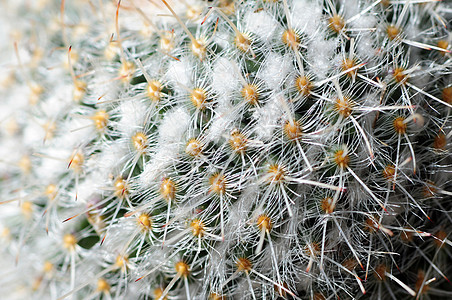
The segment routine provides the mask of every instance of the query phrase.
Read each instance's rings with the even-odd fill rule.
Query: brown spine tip
[[[339,15],[335,14],[333,16],[329,18],[328,23],[329,28],[333,31],[337,33],[339,33],[344,29],[345,25],[345,21],[343,17]]]

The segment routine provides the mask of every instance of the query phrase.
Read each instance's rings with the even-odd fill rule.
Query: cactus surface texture
[[[113,0],[3,0],[0,4],[0,214],[0,299],[152,299],[156,300],[297,299],[452,299],[452,46],[452,1],[422,0]]]

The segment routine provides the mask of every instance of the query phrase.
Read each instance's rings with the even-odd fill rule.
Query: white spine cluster
[[[452,78],[451,33],[452,5],[446,1],[414,0],[237,0],[75,1],[65,0],[11,1],[0,4],[1,73],[0,78],[0,292],[10,299],[314,299],[409,298],[438,299],[451,297],[451,198]]]

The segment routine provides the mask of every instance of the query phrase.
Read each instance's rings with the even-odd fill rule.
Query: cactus
[[[2,1],[0,14],[1,62],[4,71],[0,76],[1,112],[0,211],[1,291],[11,299],[382,299],[446,299],[452,297],[451,238],[451,137],[452,77],[451,36],[452,5],[446,1],[388,0],[239,0],[71,1]]]

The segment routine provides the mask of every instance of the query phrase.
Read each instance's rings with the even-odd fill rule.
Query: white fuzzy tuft
[[[130,101],[126,101],[122,102],[120,106],[117,109],[118,113],[121,117],[117,124],[119,131],[123,133],[125,136],[129,137],[135,132],[143,127],[145,120],[147,110],[147,106],[142,102],[134,100]]]
[[[280,88],[288,73],[293,69],[293,65],[291,62],[291,58],[287,55],[283,56],[274,52],[269,53],[263,66],[261,70],[259,71],[258,76],[260,78],[266,83],[267,87],[271,89],[276,91]]]
[[[186,110],[181,107],[179,107],[166,114],[159,128],[159,143],[163,145],[164,144],[169,144],[178,142],[182,139],[186,132],[189,125],[190,120],[190,116]]]
[[[246,31],[253,33],[263,41],[268,43],[272,39],[275,32],[278,27],[278,24],[275,19],[271,15],[264,11],[255,12],[251,10],[246,13],[244,17]]]
[[[259,139],[266,141],[272,138],[273,133],[277,126],[278,126],[278,122],[279,118],[283,115],[283,108],[281,105],[280,101],[277,96],[272,96],[270,100],[263,106],[261,108],[257,109],[253,116],[257,119],[257,123],[255,129],[255,131]]]
[[[174,88],[179,91],[184,91],[183,86],[190,87],[192,82],[192,66],[188,59],[186,58],[179,61],[172,61],[169,63],[168,70],[166,74],[167,79],[169,80]]]
[[[301,32],[312,36],[316,35],[319,30],[319,26],[322,19],[322,7],[316,3],[312,1],[306,0],[300,0],[298,1],[294,1],[292,8],[291,17],[293,27]]]
[[[238,68],[237,64],[233,61],[223,57],[221,57],[216,60],[213,67],[212,78],[212,86],[215,92],[219,94],[227,94],[233,92],[237,87],[239,83],[238,76],[237,72]]]

